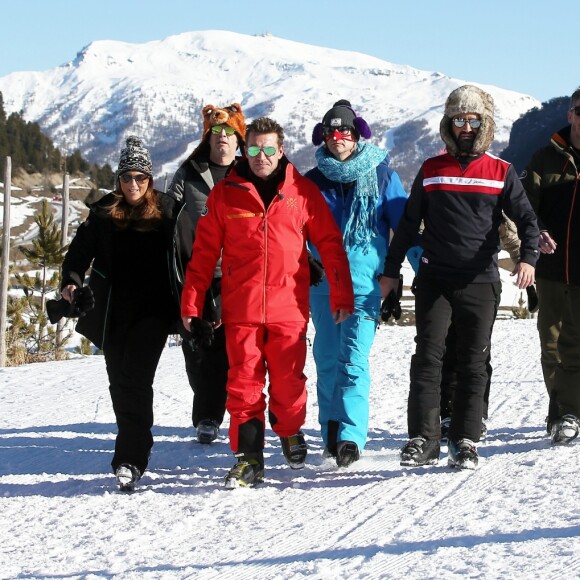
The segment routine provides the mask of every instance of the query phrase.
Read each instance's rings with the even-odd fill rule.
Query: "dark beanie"
[[[138,137],[134,136],[129,136],[126,140],[126,145],[121,151],[117,175],[118,176],[128,171],[139,171],[152,177],[152,163],[150,154]]]
[[[322,122],[317,124],[313,130],[312,141],[315,146],[322,144],[324,140],[323,133],[324,128],[332,128],[349,127],[356,135],[357,139],[361,137],[367,139],[371,137],[371,129],[363,118],[357,116],[348,100],[343,99],[336,102],[333,106],[324,116]]]

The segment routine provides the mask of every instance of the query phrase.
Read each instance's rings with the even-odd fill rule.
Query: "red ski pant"
[[[284,323],[248,324],[226,324],[226,345],[230,367],[228,373],[226,407],[231,417],[229,433],[231,449],[235,454],[238,450],[239,426],[256,418],[265,427],[266,396],[264,392],[267,372],[270,383],[268,389],[270,422],[273,430],[280,438],[296,434],[304,424],[306,415],[306,377],[303,372],[306,358],[306,322],[285,322]]]

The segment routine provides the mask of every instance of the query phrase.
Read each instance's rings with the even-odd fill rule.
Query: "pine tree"
[[[61,246],[61,231],[52,214],[48,202],[44,199],[41,212],[35,216],[35,222],[38,227],[38,237],[32,241],[32,249],[20,245],[19,249],[29,261],[40,269],[32,276],[27,273],[14,275],[26,295],[12,306],[15,310],[11,322],[17,336],[23,343],[26,351],[32,358],[28,360],[47,360],[53,357],[59,359],[62,355],[62,347],[70,339],[71,333],[60,340],[60,344],[56,344],[56,334],[46,315],[46,298],[59,289],[59,270],[67,248]]]

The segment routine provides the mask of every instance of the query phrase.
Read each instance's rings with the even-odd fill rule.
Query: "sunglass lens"
[[[233,135],[235,131],[232,127],[228,126],[214,125],[216,126],[212,126],[211,131],[214,134],[221,134],[222,131],[225,131],[226,135],[229,136]]]
[[[269,146],[261,148],[257,146],[251,146],[247,148],[247,154],[251,157],[255,157],[259,155],[260,151],[263,151],[265,155],[269,157],[274,155],[277,150],[275,146]]]
[[[127,184],[134,180],[135,182],[140,184],[148,180],[148,176],[143,174],[136,175],[124,174],[120,176],[120,178],[123,183],[127,183]]]

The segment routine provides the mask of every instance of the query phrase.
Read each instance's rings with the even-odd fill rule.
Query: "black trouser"
[[[483,408],[483,398],[488,378],[486,363],[491,344],[491,333],[501,290],[501,282],[461,284],[441,279],[418,278],[416,282],[415,308],[417,332],[415,354],[412,358],[410,376],[411,380],[408,404],[408,430],[411,438],[420,436],[437,441],[440,437],[440,392],[442,361],[445,351],[445,341],[449,325],[453,321],[457,339],[457,387],[453,403],[449,439],[456,440],[467,438],[476,442],[480,437]]]
[[[445,343],[445,352],[442,363],[441,395],[440,410],[440,414],[441,418],[451,417],[455,393],[457,386],[457,358],[456,354],[457,342],[457,338],[453,322],[449,327]],[[483,412],[482,416],[484,420],[488,420],[489,400],[490,388],[493,368],[491,364],[491,352],[489,351],[486,361],[487,381],[483,402]],[[497,316],[500,295],[498,293],[495,312]]]
[[[168,318],[148,317],[129,323],[112,324],[104,348],[105,361],[110,384],[109,388],[118,427],[114,456],[111,464],[114,472],[121,463],[128,463],[137,467],[142,474],[146,469],[153,444],[151,429],[153,424],[153,382],[158,362],[166,342],[171,323]]]
[[[224,326],[222,325],[215,330],[213,343],[208,347],[199,347],[195,352],[187,341],[183,341],[182,346],[189,383],[194,393],[192,411],[192,422],[195,427],[201,419],[210,419],[221,425],[225,412],[227,375],[229,367],[225,343],[225,333]]]

